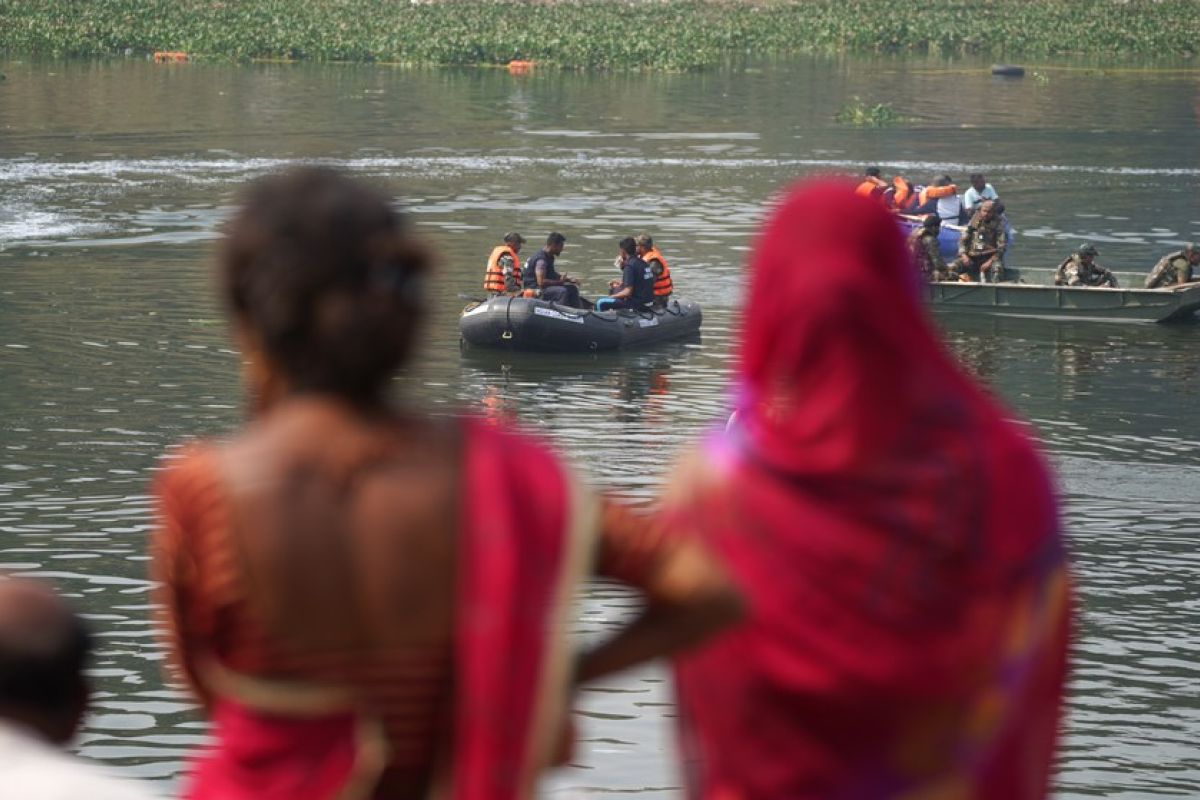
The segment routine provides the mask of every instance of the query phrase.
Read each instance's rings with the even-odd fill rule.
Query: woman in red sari
[[[226,441],[194,444],[158,480],[159,520],[151,551],[173,657],[212,722],[213,744],[193,765],[184,796],[197,800],[454,797],[458,800],[500,800],[530,796],[539,770],[564,752],[565,706],[570,685],[688,645],[731,619],[737,603],[727,580],[701,548],[653,534],[608,508],[602,525],[596,507],[549,451],[521,436],[469,419],[439,419],[394,408],[386,398],[394,373],[406,361],[423,306],[421,284],[428,260],[386,198],[331,170],[304,169],[259,181],[232,222],[221,259],[222,290],[233,315],[256,419]],[[572,662],[565,645],[571,594],[596,555],[596,570],[639,587],[647,600],[645,614],[609,641]]]
[[[921,798],[988,798],[1014,800],[1046,797],[1060,720],[1069,624],[1069,585],[1054,492],[1045,466],[1020,425],[968,376],[942,347],[921,306],[919,280],[891,216],[841,183],[819,182],[793,190],[771,216],[757,245],[741,334],[736,423],[686,460],[666,504],[667,520],[703,532],[739,585],[748,607],[747,619],[733,631],[677,660],[687,780],[693,797],[714,800]]]

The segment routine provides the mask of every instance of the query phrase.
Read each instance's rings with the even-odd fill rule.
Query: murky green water
[[[0,262],[0,567],[51,577],[87,609],[100,633],[99,700],[80,744],[83,752],[145,777],[168,782],[204,731],[182,698],[162,685],[144,578],[149,476],[158,454],[184,437],[229,430],[240,418],[235,359],[209,291],[209,249],[238,186],[249,177],[298,159],[326,158],[391,186],[442,255],[441,292],[422,359],[406,390],[423,404],[511,415],[553,439],[597,482],[646,498],[662,485],[678,449],[725,414],[731,334],[746,254],[768,198],[795,176],[879,164],[917,179],[983,168],[1006,201],[1018,233],[1016,264],[1050,265],[1086,237],[1111,267],[1142,268],[1185,239],[1200,239],[1200,71],[1047,69],[1022,81],[995,80],[979,67],[928,62],[815,60],[743,73],[693,76],[534,75],[517,79],[499,71],[401,71],[374,67],[237,66],[0,62]],[[1200,326],[1169,328],[946,316],[940,319],[955,352],[1032,422],[1058,466],[1083,598],[1069,734],[1060,777],[1062,796],[1148,797],[1200,795],[1200,594]],[[679,290],[706,307],[702,343],[601,359],[461,357],[455,325],[460,293],[476,293],[487,249],[510,228],[536,238],[555,228],[569,237],[563,266],[604,285],[618,237],[648,229],[671,261]],[[555,796],[588,790],[672,797],[679,782],[670,765],[671,698],[664,671],[654,667],[586,691],[580,764],[550,782]],[[914,121],[889,131],[834,126],[831,116],[853,96],[892,103]],[[596,586],[578,629],[598,633],[627,614],[630,600],[617,590]]]

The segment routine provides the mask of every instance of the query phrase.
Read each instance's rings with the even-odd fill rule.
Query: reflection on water
[[[241,182],[294,160],[323,159],[387,183],[437,248],[442,264],[420,360],[398,389],[431,410],[459,407],[536,431],[561,447],[587,476],[636,502],[646,502],[670,480],[670,464],[686,443],[727,416],[732,339],[747,253],[769,198],[796,175],[857,170],[867,161],[920,178],[984,169],[1004,197],[1019,233],[1017,264],[1049,265],[1084,238],[1099,242],[1106,264],[1141,268],[1186,239],[1200,239],[1195,72],[1049,71],[1050,83],[994,80],[983,67],[928,61],[815,59],[743,73],[649,76],[538,73],[518,80],[498,71],[200,65],[166,69],[140,63],[8,63],[0,99],[0,568],[49,576],[84,607],[99,633],[98,702],[80,742],[81,751],[152,779],[170,779],[205,731],[188,704],[159,679],[163,653],[151,634],[144,550],[153,464],[165,449],[188,436],[226,432],[240,420],[236,359],[210,292],[210,246]],[[1197,433],[1200,326],[1165,327],[1014,320],[957,314],[938,318],[954,354],[1025,416],[1058,468],[1083,598],[1070,729],[1060,780],[1063,796],[1139,797],[1200,794],[1196,581],[1200,575],[1200,437]],[[460,351],[455,323],[463,293],[478,293],[485,255],[501,233],[516,228],[533,243],[553,228],[568,235],[563,266],[597,289],[610,278],[613,245],[622,236],[649,230],[671,260],[678,291],[705,304],[702,339],[637,353],[570,357]],[[673,712],[666,672],[657,665],[587,689],[581,699],[581,744],[573,767],[550,781],[554,796],[584,790],[675,797],[680,782],[671,765]],[[892,103],[917,121],[891,130],[840,129],[831,117],[851,95]],[[584,639],[604,634],[631,612],[631,599],[616,586],[591,586],[575,632]]]

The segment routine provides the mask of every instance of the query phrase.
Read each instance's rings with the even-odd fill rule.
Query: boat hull
[[[1200,307],[1200,283],[1169,289],[1118,289],[1089,287],[1061,287],[1020,283],[1003,283],[995,284],[940,282],[925,285],[925,296],[935,310],[1060,319],[1143,322],[1175,322],[1192,320]]]
[[[643,312],[627,311],[593,311],[577,309],[531,298],[495,297],[466,308],[458,320],[462,340],[471,346],[497,349],[548,352],[591,352],[637,348],[697,335],[702,321],[701,307],[693,301],[672,299],[666,308]]]

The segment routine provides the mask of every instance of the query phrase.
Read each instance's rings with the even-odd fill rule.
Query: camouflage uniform
[[[1080,255],[1076,253],[1071,255],[1060,264],[1056,271],[1054,282],[1056,286],[1117,287],[1117,282],[1112,272],[1093,262],[1085,263]]]
[[[1192,281],[1194,276],[1193,267],[1189,260],[1187,250],[1181,250],[1165,256],[1155,265],[1145,281],[1145,288],[1149,289],[1165,287]]]
[[[973,278],[980,276],[981,269],[985,269],[984,278],[990,278],[992,282],[999,282],[1003,274],[1002,257],[1007,245],[1007,237],[1003,215],[998,214],[986,219],[980,210],[972,218],[961,235],[958,248],[958,259],[954,266],[954,271],[960,274],[965,272]],[[984,265],[990,261],[992,266],[985,268]]]
[[[522,285],[517,280],[514,274],[516,267],[516,263],[510,254],[506,253],[498,258],[496,263],[501,269],[505,285],[505,292],[508,294],[520,294],[522,290]]]
[[[951,273],[949,268],[942,259],[937,232],[924,228],[917,228],[908,236],[908,246],[913,259],[917,266],[922,277],[928,282],[951,280]]]

